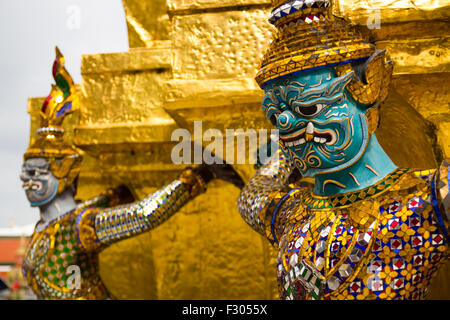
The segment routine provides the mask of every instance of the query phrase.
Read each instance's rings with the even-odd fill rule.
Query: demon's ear
[[[380,104],[376,103],[370,108],[369,108],[365,114],[367,121],[367,122],[369,133],[371,136],[376,130],[380,124],[380,118],[379,105]]]
[[[336,72],[339,77],[353,70],[355,72],[355,76],[352,82],[346,87],[356,101],[364,105],[371,106],[376,103],[383,103],[387,96],[393,69],[393,65],[391,61],[385,61],[385,50],[376,50],[367,60],[363,62],[343,65],[335,67]]]
[[[67,156],[64,158],[60,160],[55,160],[51,162],[50,166],[50,170],[55,177],[59,179],[66,177],[69,174],[70,170],[78,164],[79,159],[80,158],[75,155],[71,156]]]
[[[384,65],[385,69],[384,70],[383,82],[381,87],[379,100],[380,104],[384,103],[388,96],[389,91],[389,87],[391,82],[393,72],[393,68],[394,66],[393,61],[386,61]]]
[[[50,165],[50,170],[54,176],[58,179],[58,194],[62,193],[65,189],[73,184],[78,176],[80,172],[81,156],[74,154],[66,157],[60,160],[60,159],[53,160]]]

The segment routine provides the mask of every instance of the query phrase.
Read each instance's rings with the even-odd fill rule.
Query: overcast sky
[[[66,67],[77,84],[81,82],[80,66],[82,54],[128,51],[126,23],[121,0],[19,0],[9,1],[1,0],[0,5],[0,37],[2,49],[0,53],[0,218],[0,228],[10,226],[11,222],[18,226],[34,223],[39,219],[39,210],[30,208],[19,179],[20,170],[24,153],[28,145],[30,117],[27,113],[27,97],[46,97],[50,91],[50,85],[54,82],[51,73],[52,64],[55,57],[54,46],[58,46],[66,58]]]

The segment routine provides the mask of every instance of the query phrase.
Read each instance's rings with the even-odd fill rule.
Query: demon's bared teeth
[[[320,144],[326,144],[328,141],[328,139],[324,137],[316,136],[314,136],[313,141]]]
[[[280,138],[284,143],[285,147],[290,147],[299,146],[309,142],[313,142],[319,144],[332,145],[336,143],[336,137],[334,133],[330,130],[320,131],[315,129],[313,123],[309,122],[306,128],[294,133],[285,136],[281,135]]]
[[[22,188],[26,191],[31,190],[35,190],[39,191],[42,190],[43,186],[42,183],[36,182],[27,182],[22,185]]]
[[[306,143],[306,140],[304,138],[300,138],[300,139],[292,141],[285,141],[285,146],[288,147],[298,146]]]

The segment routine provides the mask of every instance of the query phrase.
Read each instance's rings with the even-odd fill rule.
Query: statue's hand
[[[95,218],[98,213],[98,208],[94,208],[92,209],[88,209],[80,213],[80,218],[76,220],[78,220],[78,224],[77,226],[79,239],[83,248],[88,251],[93,251],[101,249],[103,245],[99,241],[97,237],[95,226]]]
[[[193,170],[202,177],[205,181],[207,183],[213,179],[220,179],[227,182],[231,183],[240,189],[242,189],[245,185],[242,179],[238,173],[234,169],[231,165],[225,164],[201,164]]]
[[[91,245],[96,237],[95,228],[92,226],[87,224],[83,224],[79,226],[79,232],[82,237],[83,241],[84,239],[85,244]]]

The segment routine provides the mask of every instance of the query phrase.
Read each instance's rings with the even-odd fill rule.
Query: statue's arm
[[[82,211],[78,216],[77,220],[78,240],[81,246],[88,251],[99,250],[115,242],[132,237],[147,231],[153,229],[168,219],[188,202],[199,194],[205,191],[205,183],[200,175],[189,169],[183,172],[180,177],[159,190],[139,201],[129,204],[104,209],[96,208],[88,208]]]
[[[450,209],[450,196],[449,192],[450,178],[450,173],[449,169],[450,165],[450,160],[444,160],[440,167],[436,172],[432,180],[432,198],[434,210],[437,220],[439,227],[447,239],[447,243],[450,243],[449,231]]]
[[[270,158],[268,162],[261,167],[245,186],[242,190],[238,199],[238,210],[245,221],[256,231],[266,237],[273,243],[278,243],[281,234],[288,216],[286,210],[294,206],[298,205],[298,195],[300,188],[292,188],[288,186],[289,178],[294,171],[294,166],[279,150],[275,155]]]

